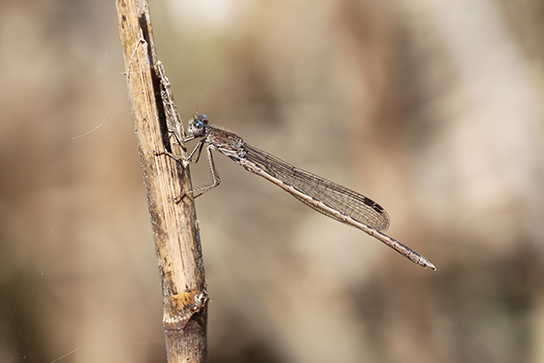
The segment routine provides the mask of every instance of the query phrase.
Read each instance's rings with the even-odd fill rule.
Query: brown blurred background
[[[316,213],[274,186],[219,155],[215,158],[223,184],[196,201],[210,296],[209,341],[210,362],[544,362],[544,162],[543,158],[544,4],[538,0],[415,1],[151,0],[150,8],[159,57],[165,65],[185,124],[196,110],[255,145],[291,163],[357,190],[384,205],[393,221],[388,233],[426,256],[439,268],[437,272],[421,269],[371,237]],[[130,112],[114,0],[2,0],[0,10],[0,362],[165,362],[160,288],[153,243]],[[192,167],[195,186],[210,182],[206,161]]]

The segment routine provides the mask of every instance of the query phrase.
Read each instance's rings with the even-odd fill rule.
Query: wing
[[[385,231],[389,225],[389,218],[384,208],[369,198],[343,186],[296,167],[276,157],[250,145],[244,143],[245,158],[264,170],[268,174],[305,195],[352,219],[379,231]],[[320,207],[320,203],[312,203],[291,192],[295,197],[313,209],[329,217],[346,224],[346,220]],[[284,189],[289,192],[289,188]]]

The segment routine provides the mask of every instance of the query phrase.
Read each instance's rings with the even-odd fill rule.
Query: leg
[[[190,191],[185,192],[175,199],[176,204],[179,203],[184,196],[189,194],[193,194],[195,199],[196,198],[216,187],[220,184],[220,178],[215,167],[211,150],[211,146],[208,146],[207,149],[208,158],[212,175],[212,184],[194,189]],[[199,148],[200,150],[202,149],[202,144]],[[200,151],[197,155],[200,156]],[[193,151],[192,155],[196,151]],[[195,195],[194,193],[200,193]]]
[[[193,196],[195,198],[218,186],[220,183],[220,179],[215,167],[211,150],[211,146],[208,146],[207,149],[208,158],[211,170],[212,176],[212,184],[206,186],[200,187],[191,191],[184,192],[179,196],[174,199],[176,204],[180,203],[183,197],[189,194],[200,193]],[[163,151],[161,152],[155,151],[155,156],[165,155],[173,159],[177,162],[180,163],[184,160],[193,162],[197,162],[200,156],[203,145],[203,141],[201,141],[195,148],[188,158],[184,159],[171,153],[167,151]],[[196,152],[197,156],[197,161],[190,160]]]
[[[189,157],[185,158],[178,156],[175,155],[170,152],[166,151],[154,151],[155,156],[164,155],[166,155],[173,159],[177,162],[181,163],[183,160],[195,163],[198,162],[204,142],[200,141],[193,150],[190,154]],[[190,141],[195,137],[191,137],[186,139],[182,142]],[[195,153],[197,154],[196,160],[193,161],[192,159]]]
[[[188,158],[186,159],[194,163],[197,163],[200,157],[201,153],[204,143],[203,139],[202,141],[199,142],[190,154]],[[196,152],[196,159],[193,161],[192,159],[195,154]],[[184,142],[186,142],[185,140]]]

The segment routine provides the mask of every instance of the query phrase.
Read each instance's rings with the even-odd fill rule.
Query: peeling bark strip
[[[130,105],[134,119],[135,131],[143,175],[162,285],[164,314],[163,318],[167,347],[168,362],[207,362],[206,339],[207,307],[208,302],[200,242],[193,199],[185,197],[182,202],[176,205],[172,197],[180,193],[174,186],[181,185],[181,191],[192,190],[188,169],[168,158],[155,157],[154,151],[169,150],[180,151],[178,143],[171,146],[167,126],[179,121],[171,118],[179,117],[169,89],[164,89],[170,85],[162,69],[160,77],[155,71],[157,62],[147,1],[143,0],[116,0],[120,34],[123,50]],[[183,136],[183,130],[180,130],[175,137]]]

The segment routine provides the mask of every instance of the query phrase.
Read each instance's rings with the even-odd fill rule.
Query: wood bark
[[[207,362],[206,340],[207,306],[208,301],[197,221],[192,197],[184,197],[178,205],[173,199],[185,190],[191,190],[190,175],[186,164],[177,162],[164,155],[157,156],[155,152],[166,150],[176,154],[184,152],[171,136],[172,127],[182,125],[174,117],[177,113],[170,89],[156,56],[147,1],[143,0],[117,0],[117,7],[120,35],[122,43],[130,104],[134,120],[134,124],[157,256],[163,294],[164,322],[168,362]],[[178,137],[183,137],[183,131],[180,126]]]

